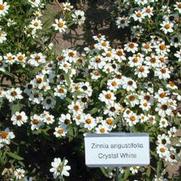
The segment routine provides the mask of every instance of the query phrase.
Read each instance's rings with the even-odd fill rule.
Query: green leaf
[[[162,167],[162,161],[160,160],[158,161],[157,162],[157,176],[160,176]]]
[[[71,84],[70,78],[68,74],[64,74],[65,79],[68,86],[69,88]]]
[[[130,174],[130,170],[128,169],[126,169],[124,173],[124,179],[122,180],[126,180],[128,178]]]
[[[105,171],[108,171],[104,168],[100,168],[102,173],[103,173],[104,176],[108,177],[110,175]]]
[[[151,172],[151,167],[148,167],[147,171],[146,172],[147,177],[150,178]]]
[[[11,104],[11,113],[14,114],[16,112],[18,112],[22,109],[23,105],[19,103],[15,104]]]
[[[100,84],[100,88],[102,88],[106,82],[107,81],[107,77],[105,77],[105,78],[101,80]]]
[[[7,157],[5,155],[6,152],[1,151],[0,154],[0,165],[5,165],[6,161],[7,161]]]
[[[20,161],[24,159],[24,158],[20,156],[15,153],[9,152],[7,152],[7,155],[10,156],[10,157]]]
[[[90,110],[90,114],[95,114],[98,110],[98,108],[92,108],[94,109]]]

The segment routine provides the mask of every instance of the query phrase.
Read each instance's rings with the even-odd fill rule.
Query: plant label
[[[84,139],[85,145],[85,161],[87,166],[92,167],[113,167],[134,166],[149,165],[150,161],[150,154],[149,135],[145,133],[111,133],[107,134],[86,134]]]

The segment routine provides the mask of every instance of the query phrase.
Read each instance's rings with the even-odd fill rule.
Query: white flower
[[[49,113],[50,112],[45,111],[40,115],[41,117],[43,122],[49,125],[49,124],[53,124],[55,121],[55,120],[54,116]]]
[[[124,28],[128,26],[129,25],[129,21],[128,17],[122,16],[124,17],[117,17],[116,22],[117,27],[120,28]]]
[[[177,52],[173,55],[177,58],[178,62],[181,62],[181,49],[177,51],[175,51]]]
[[[106,39],[105,35],[100,34],[93,36],[93,38],[94,40],[99,42],[100,41],[105,41]]]
[[[168,53],[169,51],[170,53],[170,46],[165,44],[165,42],[159,42],[161,43],[157,42],[154,46],[155,50],[158,55],[167,55]]]
[[[145,43],[143,43],[142,46],[142,50],[146,53],[148,53],[152,51],[152,47],[151,43],[147,42]]]
[[[54,158],[54,160],[51,164],[52,168],[51,167],[50,172],[52,172],[55,179],[61,177],[65,176],[69,176],[69,172],[68,172],[71,168],[71,167],[67,165],[68,161],[69,160],[64,159],[62,162],[60,158]]]
[[[72,123],[71,119],[71,115],[69,114],[61,114],[60,118],[59,119],[59,124],[63,125],[62,124],[62,123],[66,126]]]
[[[46,61],[46,56],[45,56],[41,53],[36,53],[31,55],[30,56],[30,60],[29,58],[28,62],[31,66],[35,66],[36,67],[40,65],[41,64],[45,63]]]
[[[63,137],[65,137],[67,133],[67,126],[63,125],[62,125],[58,127],[55,127],[55,130],[53,134],[58,138]]]
[[[99,125],[96,129],[96,133],[101,134],[109,133],[108,132],[109,130],[107,129],[109,128],[104,125]]]
[[[153,54],[150,55],[145,58],[146,60],[145,64],[146,62],[146,66],[147,65],[152,68],[160,67],[159,66],[159,57]]]
[[[19,180],[24,178],[25,176],[25,170],[21,168],[19,168],[15,170],[14,173],[15,179]]]
[[[69,62],[69,63],[76,62],[78,52],[77,54],[77,51],[69,49],[65,49],[64,51],[63,49],[63,54],[65,58],[65,60]]]
[[[167,119],[166,119],[162,117],[159,122],[159,127],[161,128],[165,128],[169,125]]]
[[[101,74],[99,70],[97,69],[95,69],[91,71],[90,76],[91,74],[91,79],[94,80],[96,80],[100,78],[101,76]]]
[[[148,122],[154,125],[155,123],[156,125],[156,119],[154,115],[152,115],[148,114]]]
[[[139,107],[144,111],[149,111],[151,108],[151,103],[146,100],[142,100],[141,102],[140,100],[140,104]]]
[[[162,103],[158,103],[156,108],[155,109],[156,113],[157,111],[158,113],[161,117],[171,116],[172,115],[172,111],[176,109],[176,106],[171,105],[176,103],[172,100],[168,100],[168,101]]]
[[[123,49],[117,48],[115,52],[114,58],[117,60],[119,61],[117,62],[122,62],[123,60],[127,60],[126,59],[125,53]]]
[[[15,115],[14,113],[12,117],[11,118],[12,123],[13,121],[13,125],[16,125],[20,127],[21,126],[25,123],[26,123],[28,118],[25,113],[26,112],[21,111],[23,112],[15,112]]]
[[[31,3],[32,7],[39,7],[41,4],[41,0],[28,0],[29,3]]]
[[[166,156],[165,160],[170,163],[173,164],[173,163],[177,163],[180,159],[178,154],[177,153],[175,148],[171,147],[169,150],[169,152],[170,150],[169,155]]]
[[[3,2],[3,0],[0,0],[0,17],[6,15],[8,13],[9,5],[8,6],[7,2]]]
[[[72,113],[76,115],[77,114],[79,114],[83,112],[83,104],[78,101],[74,102],[72,102],[68,107],[70,113]]]
[[[26,55],[20,52],[15,56],[15,61],[18,63],[23,64],[21,65],[25,66],[26,59]]]
[[[7,36],[6,32],[2,31],[1,27],[0,30],[0,43],[4,43],[7,39],[6,36]],[[0,4],[0,6],[1,6],[1,5]]]
[[[83,119],[84,115],[82,114],[75,114],[77,115],[73,115],[72,118],[75,122],[77,124],[75,125],[79,125],[85,121]]]
[[[176,135],[177,130],[176,127],[171,127],[169,131],[168,132],[169,137],[175,137]]]
[[[128,95],[127,95],[124,101],[126,104],[127,105],[131,107],[133,107],[139,104],[139,102],[138,95],[134,94],[130,94]]]
[[[97,55],[97,56],[91,58],[89,65],[91,67],[95,69],[99,68],[100,69],[101,69],[105,66],[106,62],[105,61],[101,55]]]
[[[26,93],[29,93],[29,101],[33,102],[31,103],[34,104],[39,104],[43,101],[43,97],[42,93],[41,93],[37,91],[28,90],[30,91]],[[26,91],[28,91],[27,89]]]
[[[53,24],[52,25],[56,31],[59,31],[61,33],[66,31],[67,27],[66,22],[61,18],[57,19],[55,19],[55,23]]]
[[[91,130],[96,126],[96,120],[95,120],[90,114],[84,115],[83,121],[84,119],[84,128],[88,128],[86,129]]]
[[[11,53],[7,53],[4,57],[5,62],[9,64],[13,64],[15,61],[15,56]]]
[[[78,96],[78,98],[85,97],[83,96],[87,96],[91,97],[92,93],[92,88],[89,82],[80,82],[80,90],[82,94],[83,95]]]
[[[105,51],[111,48],[110,46],[110,42],[105,40],[102,40],[102,39],[96,44],[94,44],[94,47],[99,50],[104,50]]]
[[[75,10],[73,14],[72,15],[73,20],[76,24],[81,25],[84,23],[85,19],[85,15],[84,11],[79,10]]]
[[[105,91],[104,89],[100,95],[99,93],[99,100],[106,103],[106,104],[110,104],[114,102],[116,99],[115,95],[113,95],[115,94],[110,91]]]
[[[150,1],[148,0],[134,0],[135,3],[139,5],[144,5],[148,3]]]
[[[146,78],[147,77],[149,73],[149,69],[148,66],[146,66],[142,65],[142,66],[137,67],[135,73],[138,77],[139,78]]]
[[[109,80],[108,79],[107,85],[108,89],[112,91],[116,91],[120,86],[120,80],[116,78],[113,79]]]
[[[31,130],[36,130],[40,128],[40,126],[44,125],[43,124],[42,117],[36,114],[33,115],[33,117],[32,115],[30,120],[31,120],[30,124],[31,122]]]
[[[170,22],[165,21],[161,24],[161,28],[160,29],[166,34],[173,32],[173,30],[174,24]]]
[[[126,89],[128,91],[134,91],[137,87],[137,85],[135,81],[129,78],[125,78],[125,82],[123,84],[123,89]]]
[[[70,11],[74,8],[73,7],[69,2],[64,2],[66,3],[62,3],[63,9],[65,11]]]
[[[0,131],[0,148],[7,144],[8,146],[10,143],[11,139],[15,138],[15,136],[13,132],[11,132],[7,127],[4,131]]]
[[[167,91],[165,91],[161,88],[157,91],[159,92],[155,92],[155,96],[154,97],[159,101],[157,102],[163,103],[169,100],[169,95],[171,94]]]
[[[135,54],[132,56],[128,57],[129,61],[128,63],[130,67],[134,67],[141,66],[143,62],[144,58],[142,54],[138,53],[136,54]]]
[[[155,77],[156,75],[159,79],[163,79],[166,80],[170,78],[170,75],[171,71],[166,67],[160,67],[162,68],[157,68],[155,71]]]
[[[102,123],[102,119],[100,122],[104,125],[105,125],[108,130],[110,131],[114,128],[116,128],[116,125],[114,119],[112,117],[108,117],[108,119],[107,117],[105,121],[104,119]]]
[[[158,134],[157,139],[158,144],[161,144],[166,146],[170,144],[171,142],[170,138],[168,138],[170,137],[165,134],[161,134],[163,135],[159,135]]]
[[[139,117],[141,123],[143,123],[147,122],[148,118],[146,115],[142,114],[140,114]]]
[[[67,89],[63,86],[61,85],[57,85],[57,87],[53,89],[55,90],[54,95],[60,98],[60,99],[64,99],[65,98],[67,93]]]
[[[12,88],[6,92],[6,95],[5,95],[9,102],[14,102],[12,101],[23,99],[22,92],[20,88]]]
[[[135,167],[130,167],[130,170],[133,175],[137,173],[138,173],[140,167],[138,166],[133,166]]]
[[[56,100],[52,97],[49,96],[45,98],[42,103],[43,104],[43,108],[47,110],[49,109],[53,109],[54,108],[56,104]]]
[[[147,18],[151,18],[152,15],[153,17],[153,7],[147,6],[148,7],[144,7],[143,10],[144,16],[149,17]]]
[[[174,4],[175,10],[176,10],[180,13],[178,14],[181,14],[181,2],[176,2],[175,6]]]
[[[169,151],[167,147],[167,146],[160,144],[159,144],[156,149],[158,154],[159,154],[160,158],[163,158],[167,156],[168,154],[169,156]]]
[[[16,23],[14,20],[10,19],[8,19],[7,26],[9,27],[17,24]]]
[[[145,15],[142,11],[138,10],[139,11],[135,11],[134,14],[131,15],[131,16],[134,20],[135,21],[142,22],[145,17]]]
[[[124,45],[124,49],[125,51],[134,53],[138,51],[138,44],[133,42],[130,42]]]
[[[39,30],[43,29],[42,28],[42,24],[41,20],[40,20],[37,18],[33,19],[30,23],[29,28],[33,29],[34,31]]]
[[[131,112],[127,115],[128,116],[124,118],[130,127],[131,126],[136,125],[139,121],[139,117],[133,112]]]
[[[115,117],[120,114],[123,108],[122,107],[119,103],[115,103],[114,101],[114,103],[106,105],[106,108],[104,110],[104,114]]]

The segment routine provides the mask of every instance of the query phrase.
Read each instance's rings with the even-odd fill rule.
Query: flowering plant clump
[[[74,180],[85,180],[89,177],[95,179],[109,178],[114,179],[115,169],[103,168],[92,173],[84,165],[84,149],[83,142],[84,134],[88,132],[102,134],[113,132],[149,132],[151,148],[151,164],[144,167],[133,167],[120,169],[121,175],[120,179],[127,180],[160,180],[169,179],[167,166],[176,164],[180,162],[181,154],[180,148],[181,140],[178,133],[180,128],[180,116],[179,107],[181,99],[179,84],[181,52],[181,41],[174,42],[173,37],[180,36],[180,24],[176,21],[180,16],[180,2],[166,3],[161,12],[157,13],[162,4],[155,0],[131,1],[126,0],[122,2],[116,1],[118,8],[125,7],[125,12],[120,10],[120,15],[115,22],[118,28],[130,28],[130,40],[118,47],[113,47],[112,43],[105,36],[100,34],[92,37],[94,44],[89,47],[84,47],[82,51],[78,51],[76,47],[64,49],[57,54],[53,43],[56,33],[64,33],[79,26],[84,26],[86,15],[84,11],[75,8],[68,2],[62,3],[56,2],[58,8],[48,19],[45,15],[51,1],[32,0],[24,1],[0,1],[0,79],[0,107],[1,111],[0,116],[1,120],[0,129],[0,158],[1,180],[25,180],[29,179],[42,180],[63,180],[68,177]],[[169,16],[173,16],[172,21]]]

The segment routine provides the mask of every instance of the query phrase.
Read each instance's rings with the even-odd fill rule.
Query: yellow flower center
[[[109,93],[105,95],[106,100],[107,99],[111,99],[112,95]]]
[[[139,12],[137,12],[136,15],[137,17],[141,17],[143,15]]]
[[[15,118],[19,121],[22,120],[22,116],[20,115],[19,115]]]
[[[63,28],[64,24],[63,20],[62,22],[61,20],[58,24],[58,27]]]
[[[133,123],[136,119],[136,117],[135,116],[131,116],[130,119]]]
[[[130,48],[134,48],[134,46],[135,48],[134,43],[130,43],[129,46]]]
[[[8,135],[8,132],[4,131],[0,131],[0,136],[2,139],[6,139]]]
[[[132,101],[136,100],[135,99],[135,96],[131,95],[130,97],[129,95],[129,100]]]
[[[170,24],[165,24],[164,28],[166,29],[170,29],[171,28]]]
[[[3,11],[5,7],[4,6],[3,4],[0,4],[0,11]]]
[[[143,66],[142,65],[139,69],[140,72],[144,72],[144,70],[145,70]]]
[[[160,50],[165,50],[166,49],[166,45],[164,44],[162,44],[159,46]]]
[[[114,81],[110,84],[114,87],[115,86],[117,86],[117,82],[115,81]]]
[[[84,121],[88,124],[91,124],[92,120],[91,122],[91,119],[86,119],[86,121]]]
[[[106,122],[108,125],[112,125],[113,124],[113,120],[111,119],[107,119]]]
[[[124,53],[120,50],[119,50],[115,53],[119,56],[122,56],[123,54]]]
[[[39,124],[39,120],[35,119],[33,119],[32,122],[32,124],[37,125]]]
[[[75,105],[74,108],[75,111],[78,111],[79,110],[79,106],[77,105]]]
[[[104,128],[100,128],[100,132],[103,133],[105,133],[105,129]]]

